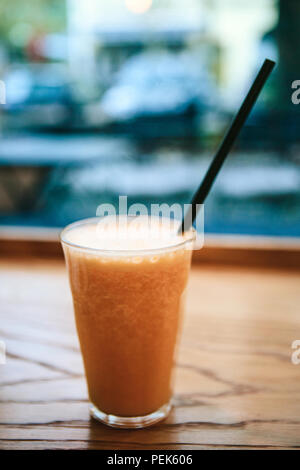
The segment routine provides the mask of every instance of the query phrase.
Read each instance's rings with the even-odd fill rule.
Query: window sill
[[[194,252],[193,261],[195,264],[230,265],[235,265],[248,267],[281,268],[300,270],[300,239],[284,238],[276,238],[245,236],[211,235],[206,235],[204,247],[200,250]],[[40,258],[45,259],[54,258],[58,259],[64,257],[59,240],[60,229],[29,228],[9,227],[1,227],[0,232],[0,257],[5,258]]]

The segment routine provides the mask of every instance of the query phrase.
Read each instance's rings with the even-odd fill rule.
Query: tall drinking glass
[[[116,427],[135,428],[148,426],[166,417],[170,409],[174,356],[183,305],[183,297],[190,269],[194,232],[179,236],[170,231],[164,223],[160,237],[150,235],[148,223],[142,221],[136,226],[132,225],[124,238],[118,235],[124,230],[109,224],[99,229],[99,218],[81,220],[66,227],[61,235],[73,299],[76,323],[84,364],[90,401],[90,412],[93,417],[109,425]],[[126,224],[132,221],[125,217]]]

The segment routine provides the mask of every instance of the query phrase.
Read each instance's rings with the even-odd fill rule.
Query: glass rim
[[[67,225],[60,233],[60,240],[62,244],[75,249],[90,253],[94,253],[105,255],[133,255],[158,254],[158,253],[175,251],[181,248],[184,248],[184,246],[195,241],[196,237],[196,230],[192,227],[185,234],[186,237],[189,233],[192,235],[179,242],[170,245],[170,244],[158,248],[128,249],[125,250],[97,248],[92,248],[84,245],[80,245],[69,241],[65,237],[68,232],[77,227],[95,223],[95,222],[105,218],[107,216],[101,216],[97,217],[94,217],[82,219]],[[134,219],[136,216],[125,215],[125,217]],[[171,218],[166,220],[172,220]]]

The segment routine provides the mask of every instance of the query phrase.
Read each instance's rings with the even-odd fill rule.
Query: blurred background
[[[16,0],[0,0],[0,78],[5,84],[6,103],[0,105],[0,226],[61,227],[79,218],[94,216],[100,203],[117,203],[119,195],[128,195],[129,202],[158,203],[188,203],[205,172],[226,129],[265,57],[276,60],[278,64],[212,191],[205,206],[205,229],[211,233],[300,237],[300,115],[298,106],[292,103],[292,82],[300,78],[300,2],[295,0],[164,0]]]

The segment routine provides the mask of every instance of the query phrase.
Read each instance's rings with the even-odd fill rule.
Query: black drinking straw
[[[222,166],[236,139],[255,103],[266,81],[275,65],[274,61],[266,59],[263,64],[248,93],[241,106],[225,136],[202,182],[194,196],[188,211],[184,217],[178,233],[180,234],[190,229],[197,215],[199,209],[199,205],[203,204],[213,184],[216,177]]]

